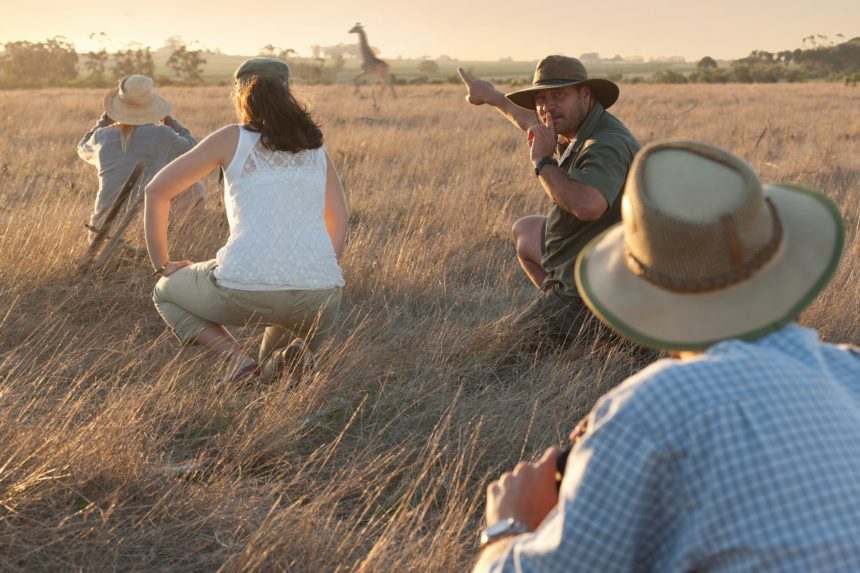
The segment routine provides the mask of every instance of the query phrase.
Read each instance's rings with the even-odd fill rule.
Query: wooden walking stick
[[[115,231],[103,250],[99,254],[95,259],[90,270],[96,270],[102,266],[111,256],[118,246],[123,243],[122,236],[124,232],[131,222],[136,218],[141,206],[144,201],[144,194],[140,193],[131,199],[132,202],[126,211],[124,216],[120,223],[115,227]]]
[[[144,169],[144,164],[139,161],[135,166],[123,185],[116,199],[110,209],[100,229],[96,230],[96,236],[89,246],[79,267],[82,273],[88,271],[92,264],[94,255],[98,250],[101,243],[109,237],[108,232],[114,220],[119,212],[126,202],[133,188],[139,179]],[[115,236],[122,233],[114,233]]]

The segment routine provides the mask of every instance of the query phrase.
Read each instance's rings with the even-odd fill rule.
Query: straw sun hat
[[[619,94],[619,88],[615,83],[609,80],[598,78],[589,78],[585,66],[576,58],[557,55],[550,55],[541,60],[538,64],[534,74],[532,87],[510,93],[505,96],[516,105],[531,110],[535,110],[535,96],[539,91],[570,86],[590,86],[595,97],[606,110],[617,101]]]
[[[142,75],[130,75],[119,81],[119,87],[111,90],[105,95],[104,102],[105,113],[117,122],[128,125],[140,125],[158,122],[168,115],[171,109],[171,104],[154,92],[152,79]]]
[[[604,322],[624,336],[644,345],[669,350],[702,350],[719,341],[732,338],[756,339],[791,322],[814,298],[834,274],[843,248],[844,228],[837,206],[823,195],[794,185],[780,184],[763,187],[754,171],[745,161],[721,149],[689,140],[652,143],[641,150],[631,167],[622,202],[622,222],[592,240],[579,255],[575,270],[576,282],[585,302]]]

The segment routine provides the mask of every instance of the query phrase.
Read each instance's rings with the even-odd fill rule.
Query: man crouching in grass
[[[518,219],[513,227],[517,257],[524,271],[540,292],[537,298],[508,321],[508,328],[529,346],[562,343],[588,330],[586,323],[596,323],[577,292],[573,277],[573,268],[577,255],[586,243],[602,231],[619,221],[622,192],[630,165],[641,145],[624,124],[607,111],[618,99],[619,87],[607,79],[590,78],[583,64],[575,58],[553,55],[538,62],[532,87],[504,95],[488,82],[473,77],[460,67],[459,73],[468,90],[467,101],[475,105],[489,104],[516,126],[527,133],[530,165],[550,203],[548,216],[529,216]]]

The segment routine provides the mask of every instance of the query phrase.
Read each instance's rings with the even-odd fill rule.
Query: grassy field
[[[490,478],[558,443],[599,396],[637,368],[626,345],[595,352],[586,344],[537,354],[513,353],[491,336],[493,322],[527,303],[535,293],[515,262],[509,228],[519,216],[544,212],[548,204],[529,167],[524,137],[489,109],[467,106],[459,86],[410,86],[374,109],[366,90],[356,99],[347,85],[299,89],[323,126],[326,144],[343,177],[351,209],[351,224],[342,265],[347,285],[337,333],[320,355],[320,370],[295,388],[285,384],[226,394],[213,390],[224,368],[196,348],[179,348],[149,301],[153,281],[147,260],[121,259],[104,273],[81,276],[76,267],[85,248],[83,223],[94,201],[97,174],[74,154],[77,140],[99,115],[102,90],[0,92],[0,314],[0,570],[462,571],[476,555],[484,489]],[[792,181],[823,190],[841,205],[847,229],[846,253],[834,281],[801,318],[828,339],[860,343],[860,241],[860,155],[860,90],[831,85],[635,86],[625,86],[614,111],[645,142],[666,137],[692,137],[724,146],[748,159],[767,181]],[[201,136],[232,120],[227,88],[162,89],[174,105],[174,115]],[[208,206],[202,220],[172,237],[172,259],[208,260],[228,235],[214,180],[209,180]],[[251,350],[259,343],[259,327],[234,331]],[[179,464],[205,462],[205,471],[184,476]]]

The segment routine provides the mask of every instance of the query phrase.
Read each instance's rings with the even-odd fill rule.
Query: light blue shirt
[[[160,170],[174,159],[192,148],[197,142],[188,130],[172,117],[166,116],[164,125],[148,124],[136,126],[128,144],[126,151],[122,150],[120,128],[104,115],[95,126],[83,136],[77,147],[78,156],[97,167],[99,180],[99,187],[89,225],[100,228],[135,164],[142,161],[144,169],[136,188],[142,190],[147,182]]]
[[[700,571],[860,572],[860,357],[849,349],[819,342],[816,331],[792,325],[754,342],[731,340],[714,345],[705,353],[691,360],[660,360],[604,396],[590,414],[588,431],[569,456],[559,504],[535,533],[520,536],[490,570],[526,572]]]

